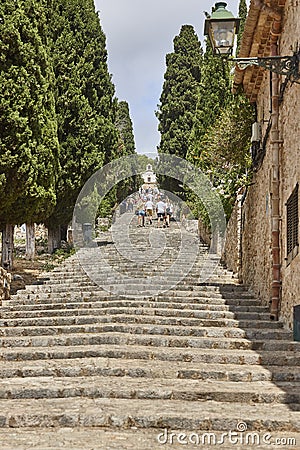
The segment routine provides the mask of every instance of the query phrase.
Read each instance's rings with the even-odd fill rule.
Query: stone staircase
[[[168,229],[138,228],[127,214],[130,223],[128,235],[122,240],[122,227],[117,224],[113,234],[105,233],[98,241],[98,246],[82,249],[50,273],[43,275],[43,284],[28,286],[3,304],[1,310],[0,413],[0,433],[1,447],[7,449],[138,449],[221,448],[226,450],[254,448],[300,448],[300,343],[293,342],[291,332],[285,330],[281,323],[269,321],[269,311],[225,270],[192,233],[175,223]],[[195,248],[198,254],[193,265],[194,256]],[[179,242],[185,242],[183,250]]]

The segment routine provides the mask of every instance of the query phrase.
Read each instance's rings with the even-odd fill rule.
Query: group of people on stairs
[[[150,193],[145,202],[141,203],[140,207],[136,210],[136,214],[138,217],[138,227],[143,227],[147,224],[152,225],[153,223],[153,219],[157,217],[157,227],[161,227],[165,228],[170,226],[170,220],[174,211],[173,205],[169,199],[165,199],[160,196],[157,197],[157,201],[155,204],[152,197]]]

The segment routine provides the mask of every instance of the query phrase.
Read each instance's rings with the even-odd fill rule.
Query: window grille
[[[295,188],[289,198],[286,204],[287,210],[287,263],[289,264],[292,260],[298,253],[299,242],[298,241],[299,218],[298,211],[298,182]]]

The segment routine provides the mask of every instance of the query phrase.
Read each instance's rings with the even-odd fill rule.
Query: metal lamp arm
[[[283,56],[261,57],[235,58],[232,58],[232,61],[236,63],[241,70],[243,70],[250,66],[256,65],[272,72],[291,77],[291,76],[296,79],[300,78],[299,67],[300,55],[300,51],[296,52],[291,56]]]

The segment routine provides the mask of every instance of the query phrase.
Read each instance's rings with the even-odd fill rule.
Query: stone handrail
[[[12,279],[11,274],[1,267],[0,268],[0,302],[2,302],[2,300],[6,300],[10,298],[10,291],[11,281]]]

